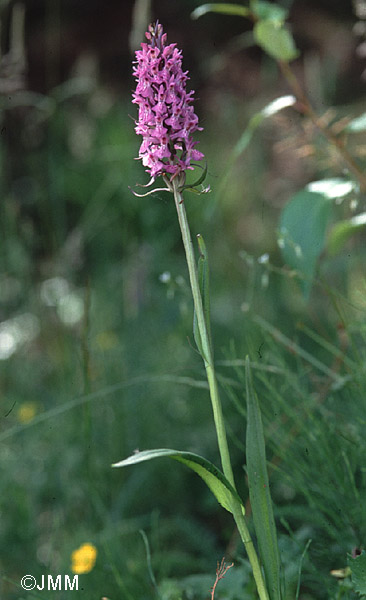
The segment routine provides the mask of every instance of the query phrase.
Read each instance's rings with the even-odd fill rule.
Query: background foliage
[[[74,598],[145,599],[158,594],[165,600],[205,598],[214,580],[215,564],[224,554],[236,563],[218,589],[218,598],[234,599],[255,594],[247,565],[228,515],[221,513],[202,482],[183,467],[153,461],[134,469],[114,470],[109,466],[139,448],[172,447],[204,455],[219,464],[204,375],[192,341],[192,306],[174,206],[168,195],[137,200],[128,188],[147,179],[137,160],[138,141],[134,134],[129,40],[142,39],[145,23],[140,27],[131,2],[33,2],[25,3],[25,26],[21,5],[2,2],[1,123],[0,281],[1,499],[0,595],[11,600],[30,597],[18,587],[23,574],[70,573],[71,552],[86,541],[98,547],[98,557],[94,571],[80,577],[82,587]],[[294,598],[303,554],[300,598],[353,597],[345,582],[340,585],[329,571],[347,566],[347,554],[358,552],[365,539],[365,276],[365,243],[362,229],[338,255],[323,249],[306,299],[276,245],[281,212],[289,199],[311,181],[345,175],[344,164],[310,122],[290,107],[262,121],[240,153],[232,153],[254,114],[290,90],[273,61],[253,44],[249,23],[241,19],[210,14],[194,22],[189,16],[200,2],[156,0],[151,6],[152,16],[162,21],[170,39],[182,47],[203,128],[200,146],[209,161],[210,196],[185,196],[193,233],[202,233],[210,255],[213,334],[238,484],[243,497],[248,497],[244,468],[246,408],[243,358],[249,352],[263,415],[282,566],[288,579],[287,597]],[[325,124],[360,115],[363,110],[363,22],[351,2],[284,2],[300,55],[293,66]],[[333,222],[348,218],[363,207],[364,197],[352,190],[342,203],[333,205]],[[350,139],[350,147],[363,167],[365,152],[363,128]],[[149,573],[149,558],[140,529],[146,531],[157,590]],[[52,592],[51,597],[66,598],[67,594]]]

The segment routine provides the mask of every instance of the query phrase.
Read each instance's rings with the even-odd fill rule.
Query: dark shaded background
[[[24,3],[26,10],[25,40],[28,67],[27,78],[29,89],[40,92],[47,92],[51,86],[60,83],[69,77],[75,62],[82,52],[91,52],[97,56],[102,82],[128,92],[127,76],[130,70],[129,40],[134,2],[127,0],[121,2],[114,0],[105,3],[94,0],[89,2],[52,0],[48,2],[31,0]],[[346,0],[330,1],[285,1],[284,6],[291,6],[290,21],[299,47],[302,51],[315,52],[322,56],[332,46],[332,53],[339,53],[345,63],[344,68],[356,78],[363,66],[355,55],[351,56],[352,38],[352,24],[356,22],[355,4]],[[202,58],[212,54],[213,49],[220,50],[237,34],[250,27],[242,20],[213,15],[206,16],[203,21],[192,22],[188,16],[199,3],[189,0],[183,3],[178,1],[160,0],[151,2],[152,19],[160,18],[170,38],[184,48],[185,59],[188,65],[199,64]],[[13,2],[6,3],[2,10],[3,31],[1,45],[3,54],[9,49],[9,25]],[[251,60],[260,60],[261,52],[256,49],[250,49]],[[245,90],[246,71],[243,67],[241,76]]]

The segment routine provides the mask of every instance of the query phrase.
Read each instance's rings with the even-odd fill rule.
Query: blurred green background
[[[185,195],[192,233],[202,233],[208,247],[211,269],[212,315],[216,354],[238,485],[247,498],[244,469],[245,413],[241,360],[250,352],[265,420],[282,560],[289,582],[288,597],[294,597],[301,555],[309,538],[313,540],[304,561],[300,598],[337,598],[339,584],[328,572],[346,566],[346,555],[365,542],[365,485],[365,385],[363,381],[366,301],[364,236],[358,235],[339,257],[322,257],[318,280],[307,303],[284,265],[275,241],[279,215],[290,196],[311,180],[343,174],[344,165],[306,119],[290,108],[267,120],[256,132],[246,151],[231,165],[230,154],[252,115],[273,99],[290,91],[273,61],[253,45],[248,21],[211,14],[194,22],[189,17],[199,0],[112,1],[92,0],[29,0],[17,3],[1,1],[1,25],[0,336],[1,448],[0,597],[9,600],[28,598],[192,599],[207,598],[217,563],[224,554],[236,563],[223,584],[220,599],[255,597],[247,564],[229,516],[221,511],[201,481],[183,467],[157,461],[126,470],[113,470],[110,465],[138,449],[169,447],[196,452],[219,464],[209,401],[201,361],[193,347],[191,298],[174,204],[168,194],[136,199],[128,187],[149,180],[136,158],[140,140],[134,135],[131,62],[149,20],[159,18],[172,41],[182,48],[201,123],[200,148],[207,158],[211,195]],[[301,56],[293,67],[319,113],[328,119],[361,113],[364,102],[364,38],[366,23],[352,2],[283,0]],[[19,587],[22,575],[70,573],[71,552],[87,541],[99,550],[94,570],[79,577],[79,591],[26,593]],[[280,343],[259,318],[272,325],[329,369],[323,372],[284,342]],[[149,573],[149,561],[140,528],[147,534],[158,592]],[[353,143],[356,157],[363,162],[366,148],[362,136]],[[348,214],[349,206],[337,206],[338,217]]]

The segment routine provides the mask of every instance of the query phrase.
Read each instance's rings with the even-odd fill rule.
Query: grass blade
[[[147,564],[149,576],[157,597],[160,598],[159,590],[157,584],[154,573],[152,567],[151,554],[149,542],[146,534],[144,530],[140,529],[139,532],[142,537],[144,543],[146,554]]]
[[[301,580],[301,576],[303,561],[307,551],[312,541],[313,540],[309,539],[306,544],[301,556],[298,571],[298,579],[296,591],[295,600],[298,600],[300,591]]]
[[[280,600],[281,596],[280,575],[280,563],[277,540],[277,536],[270,493],[266,461],[264,436],[259,403],[253,387],[249,360],[247,356],[246,363],[246,386],[247,408],[247,429],[246,444],[247,470],[249,486],[249,491],[255,529],[260,555],[263,565],[267,586],[271,600]]]

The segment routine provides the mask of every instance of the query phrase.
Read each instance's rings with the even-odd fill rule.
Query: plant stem
[[[203,357],[210,393],[221,461],[224,474],[232,486],[234,486],[234,480],[229,453],[226,432],[222,410],[214,368],[212,352],[205,319],[200,289],[193,246],[188,221],[182,196],[174,179],[173,181],[174,197],[185,251],[196,316],[202,345]]]
[[[252,569],[258,593],[260,600],[269,600],[269,597],[262,571],[258,556],[249,532],[244,515],[243,516],[242,506],[237,502],[234,508],[233,513],[234,519],[236,524],[242,541],[246,550]]]
[[[202,347],[203,358],[208,382],[221,461],[224,474],[234,489],[236,488],[230,458],[225,425],[215,372],[210,339],[204,313],[202,299],[199,284],[194,251],[188,222],[182,195],[178,188],[178,183],[174,179],[172,183],[175,202],[185,251],[198,326]],[[251,564],[260,600],[269,600],[269,598],[258,557],[255,549],[242,511],[242,506],[236,499],[233,503],[233,515]]]

